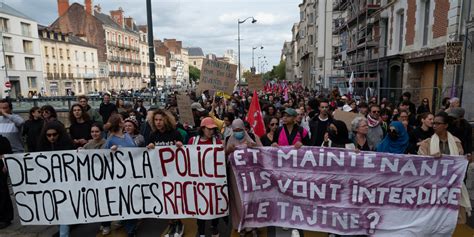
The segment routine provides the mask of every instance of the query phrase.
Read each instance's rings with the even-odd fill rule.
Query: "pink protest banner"
[[[461,186],[467,166],[467,160],[459,156],[444,156],[438,159],[431,157],[369,152],[356,152],[344,149],[309,147],[294,149],[290,147],[267,147],[262,148],[235,150],[230,159],[234,178],[231,185],[236,198],[233,202],[240,219],[239,229],[247,227],[256,228],[268,226],[276,226],[349,235],[392,236],[427,236],[451,236],[456,226],[461,192]]]

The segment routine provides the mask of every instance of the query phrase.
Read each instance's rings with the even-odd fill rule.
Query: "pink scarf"
[[[373,119],[369,114],[367,117],[368,125],[368,126],[373,128],[374,127],[378,126],[380,122],[380,120]]]

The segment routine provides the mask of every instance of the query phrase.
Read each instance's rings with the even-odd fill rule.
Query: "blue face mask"
[[[239,131],[241,132],[233,132],[233,136],[238,140],[242,140],[244,138],[245,134],[243,131]]]

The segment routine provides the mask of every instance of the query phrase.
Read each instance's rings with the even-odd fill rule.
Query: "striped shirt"
[[[14,114],[8,115],[10,114],[5,114],[2,116],[0,116],[0,134],[8,139],[12,147],[13,153],[19,153],[24,152],[24,148],[21,137],[21,132],[22,126],[25,122],[23,118],[18,115]]]

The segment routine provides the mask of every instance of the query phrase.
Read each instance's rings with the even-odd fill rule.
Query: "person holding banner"
[[[310,140],[308,131],[296,123],[296,119],[297,113],[294,109],[290,108],[284,109],[283,118],[283,126],[279,127],[275,133],[273,137],[273,142],[272,146],[295,146],[295,148],[299,148],[304,145],[310,145]]]
[[[353,143],[349,138],[348,130],[347,127],[344,122],[343,122],[339,120],[333,120],[330,125],[329,124],[328,130],[324,137],[323,147],[334,147],[350,149],[355,149],[355,147]]]
[[[14,215],[14,211],[10,195],[10,192],[8,184],[8,172],[4,163],[3,158],[4,154],[9,154],[13,153],[11,145],[8,139],[0,134],[0,229],[4,229],[10,225]]]
[[[37,151],[53,151],[70,150],[74,149],[73,141],[69,136],[63,124],[58,121],[52,121],[46,123],[41,133],[39,138],[38,147]],[[70,229],[70,225],[59,225],[59,237],[69,237]]]
[[[397,154],[405,154],[407,150],[409,143],[409,137],[407,131],[402,123],[403,122],[395,121],[390,124],[387,134],[380,144],[376,148],[376,152],[383,152]]]
[[[367,119],[364,117],[360,116],[355,118],[354,118],[352,122],[351,123],[351,127],[354,134],[353,141],[354,144],[356,149],[362,151],[371,151],[370,146],[369,148],[367,136],[369,127],[368,126]]]
[[[187,144],[198,145],[211,145],[222,144],[222,142],[217,135],[217,126],[214,122],[212,118],[206,116],[201,122],[200,127],[198,131],[198,135],[190,138]],[[212,237],[219,237],[218,224],[219,219],[211,219],[211,229]],[[205,237],[205,227],[206,221],[198,219],[197,222],[198,228],[198,232],[200,237]]]
[[[431,137],[421,142],[418,152],[419,155],[425,155],[439,157],[444,154],[447,155],[457,156],[464,155],[464,150],[463,150],[461,141],[456,137],[451,134],[448,130],[450,123],[450,118],[446,112],[439,112],[435,117],[433,121],[433,125],[434,133]],[[471,211],[471,205],[468,191],[463,181],[461,192],[461,197],[459,202],[460,206],[458,216],[458,220],[457,224],[465,224],[467,220],[466,215],[470,215]]]
[[[88,141],[89,142],[85,144],[83,148],[86,149],[103,149],[104,146],[106,141],[102,136],[103,128],[99,123],[94,123],[91,127],[90,133],[92,138],[92,139]]]
[[[243,120],[239,119],[235,119],[232,123],[232,127],[233,131],[232,136],[225,140],[225,151],[227,158],[232,153],[238,148],[255,147],[261,147],[262,145],[259,138],[257,136],[255,141],[247,134],[245,130],[245,126]],[[239,225],[240,218],[243,214],[241,209],[239,208],[240,204],[238,200],[240,200],[240,197],[238,193],[230,193],[230,213],[232,216],[232,223],[235,230]],[[237,185],[233,176],[235,176],[230,168],[228,171],[229,183],[232,188],[229,190],[236,190]],[[241,236],[245,236],[247,232],[252,232],[253,236],[257,236],[257,229],[244,229],[246,230],[239,235]]]
[[[107,122],[109,126],[108,130],[109,132],[109,136],[104,146],[105,149],[110,149],[114,151],[121,147],[137,147],[134,141],[130,135],[124,132],[124,122],[119,114],[112,114],[109,118],[108,122]],[[125,228],[129,237],[134,237],[136,230],[136,220],[125,220],[124,223]],[[106,235],[110,234],[111,230],[111,222],[103,222],[101,225],[102,235]]]
[[[152,117],[152,121],[151,125],[152,131],[148,138],[146,139],[147,149],[153,149],[157,146],[170,146],[175,145],[178,147],[183,147],[183,139],[176,127],[176,118],[168,111],[158,109],[153,112]],[[184,231],[184,226],[180,220],[171,220],[166,232],[165,237],[179,237],[183,235]]]

